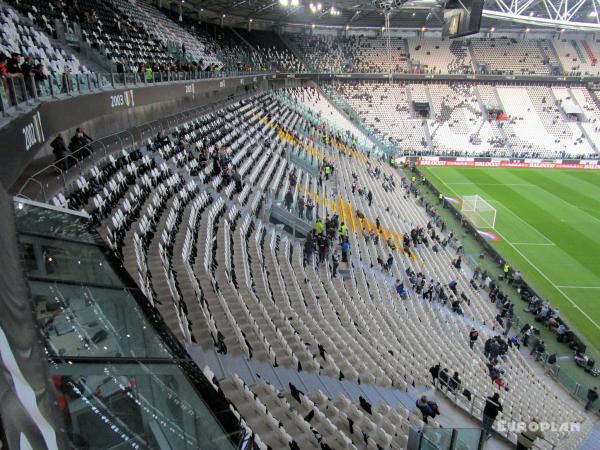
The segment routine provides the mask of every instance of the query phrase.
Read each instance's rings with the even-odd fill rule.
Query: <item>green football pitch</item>
[[[600,171],[532,169],[429,167],[420,167],[421,171],[444,195],[460,199],[469,195],[479,195],[497,210],[495,227],[492,231],[499,237],[498,241],[489,241],[512,267],[521,271],[525,280],[543,297],[549,300],[553,307],[558,307],[562,318],[593,347],[600,350]]]

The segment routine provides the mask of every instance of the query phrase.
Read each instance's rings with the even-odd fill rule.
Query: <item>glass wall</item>
[[[483,445],[482,430],[478,428],[457,428],[453,429],[449,428],[431,428],[425,427],[422,432],[419,446],[419,450],[452,450],[456,449],[465,450],[479,450]]]
[[[220,398],[200,373],[179,349],[168,344],[164,339],[162,324],[155,321],[137,287],[113,264],[107,249],[96,235],[88,229],[86,218],[79,214],[19,201],[16,206],[18,236],[22,259],[33,301],[33,313],[45,342],[54,385],[58,393],[59,407],[67,425],[68,436],[76,448],[94,450],[123,449],[234,449],[241,436],[238,425],[224,400]]]

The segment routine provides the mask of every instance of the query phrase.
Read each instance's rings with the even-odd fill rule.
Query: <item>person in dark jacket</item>
[[[472,350],[477,340],[479,335],[478,331],[474,328],[472,327],[469,334],[469,345]]]
[[[71,139],[69,146],[69,150],[73,153],[81,149],[93,141],[91,137],[84,132],[81,128],[77,128],[75,134]],[[77,156],[79,160],[84,157],[89,156],[90,153],[89,148],[85,150],[79,151]]]
[[[598,398],[597,387],[592,387],[594,388],[589,389],[587,393],[587,399],[585,407],[586,412],[587,411],[591,409],[592,405],[596,400]]]
[[[292,210],[293,198],[293,194],[291,191],[287,191],[287,192],[284,197],[284,206],[287,210],[291,212]]]
[[[69,155],[69,152],[65,144],[64,138],[62,133],[58,133],[54,140],[50,144],[52,151],[54,155],[59,168],[64,171],[68,170],[69,164],[68,158],[65,157]]]
[[[494,422],[499,413],[503,410],[502,406],[499,400],[499,393],[494,393],[493,397],[488,397],[483,411],[482,426],[483,429],[488,436],[492,435],[491,434],[491,430]]]
[[[438,363],[430,368],[429,371],[430,372],[432,376],[433,381],[434,385],[439,375],[440,368],[440,364]]]
[[[432,401],[428,401],[427,396],[424,395],[417,400],[416,403],[417,408],[420,410],[423,416],[423,421],[428,424],[428,419],[429,417],[433,418],[439,414],[439,409],[437,404]]]
[[[459,375],[457,371],[455,371],[452,377],[453,378],[450,378],[448,386],[450,391],[454,392],[460,386],[462,382]]]

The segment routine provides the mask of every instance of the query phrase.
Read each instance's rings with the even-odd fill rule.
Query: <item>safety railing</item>
[[[483,414],[483,408],[489,399],[469,391],[468,397],[464,395],[465,391],[462,385],[451,386],[450,383],[451,378],[449,376],[448,381],[444,381],[439,378],[434,382],[434,386],[449,400],[455,405],[466,412],[471,416],[478,420],[482,420]],[[501,427],[497,426],[492,428],[500,436],[510,442],[515,442],[517,437],[517,424],[521,423],[521,420],[515,420],[503,411],[497,422],[501,421],[509,425],[516,424],[512,426]],[[561,443],[556,443],[544,438],[539,438],[534,442],[533,449],[547,450],[559,448]]]
[[[86,145],[57,160],[33,174],[28,178],[18,192],[17,196],[37,201],[49,202],[50,198],[57,192],[64,192],[73,180],[82,175],[93,166],[106,159],[108,155],[137,148],[143,145],[144,140],[157,135],[159,133],[167,133],[174,129],[178,124],[223,107],[229,103],[239,101],[254,95],[259,95],[262,91],[258,90],[230,97],[226,100],[220,100],[166,117],[160,120],[151,121],[134,128],[105,136]]]

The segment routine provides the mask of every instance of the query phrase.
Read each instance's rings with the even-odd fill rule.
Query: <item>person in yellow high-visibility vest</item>
[[[324,230],[324,224],[321,219],[318,219],[315,225],[315,229],[317,234],[323,234]]]
[[[339,228],[338,233],[339,239],[341,243],[345,237],[346,238],[348,235],[348,227],[344,224],[346,223],[342,222]]]
[[[439,200],[439,204],[442,204],[443,202],[443,194],[441,193],[439,193],[438,200]]]
[[[414,184],[416,181],[416,176],[412,176],[411,180]]]
[[[508,263],[505,263],[503,267],[503,275],[505,280],[507,280],[509,275],[510,267]]]
[[[329,163],[327,163],[324,168],[325,176],[326,180],[328,180],[331,173],[331,167]]]

